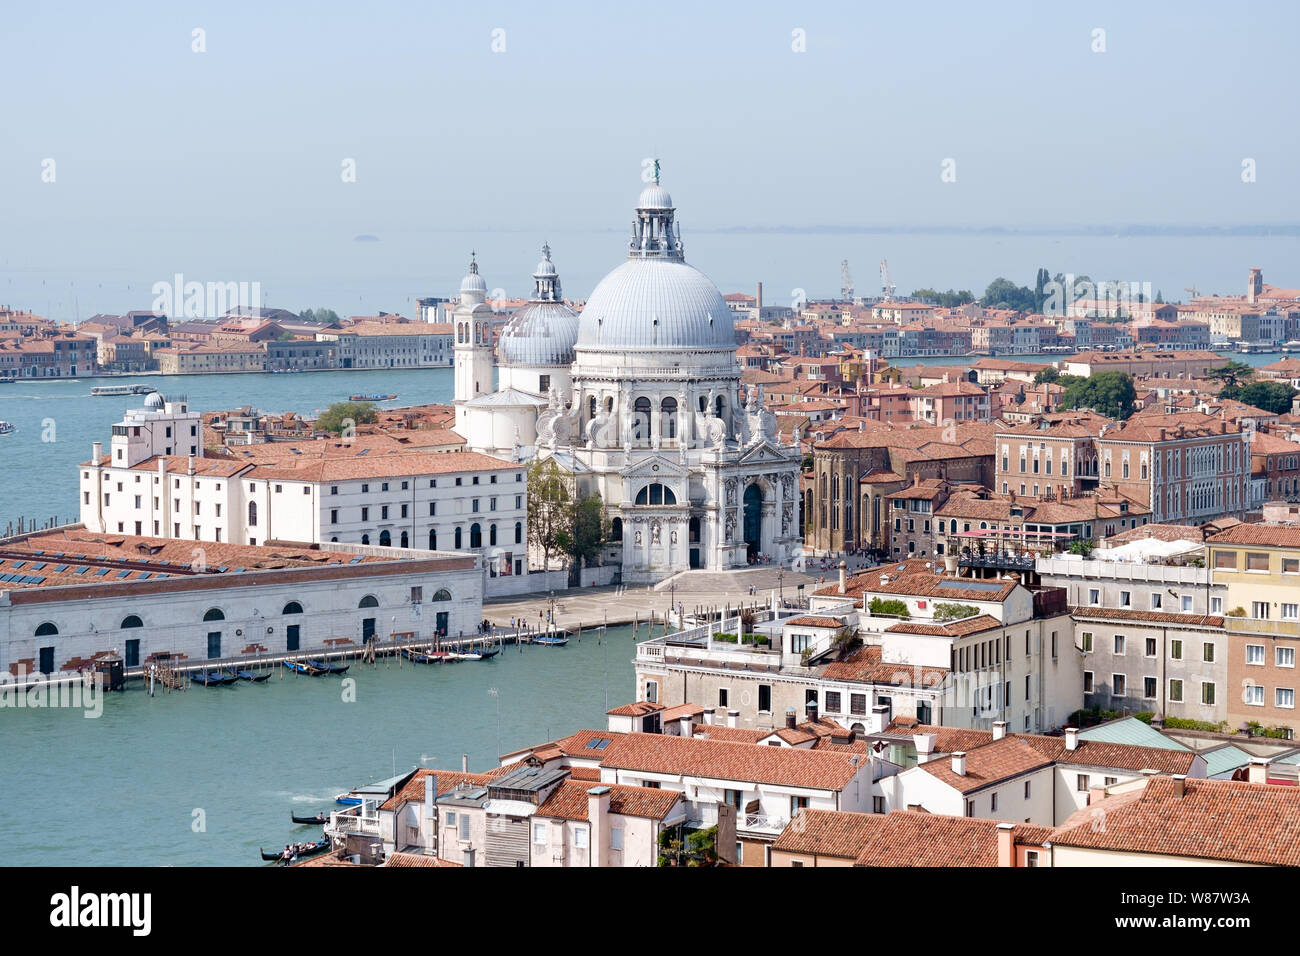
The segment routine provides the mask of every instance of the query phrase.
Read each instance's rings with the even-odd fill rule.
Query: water
[[[107,696],[102,717],[87,720],[79,710],[0,710],[0,765],[7,769],[6,797],[0,805],[0,840],[5,865],[259,865],[258,846],[271,850],[319,835],[319,828],[292,826],[289,811],[307,815],[333,807],[334,794],[414,767],[460,769],[462,752],[469,754],[471,771],[495,767],[497,755],[587,728],[605,727],[607,677],[610,708],[634,699],[632,627],[610,627],[606,643],[598,644],[595,630],[562,648],[507,647],[493,660],[437,665],[381,663],[375,668],[354,663],[347,676],[356,678],[356,701],[343,703],[341,679],[276,674],[264,684],[188,690],[150,698],[137,681],[124,693]]]
[[[185,394],[194,409],[203,412],[236,408],[248,404],[268,412],[313,412],[355,394],[397,394],[399,399],[384,406],[450,402],[453,397],[453,369],[426,369],[317,372],[290,374],[229,374],[103,378],[93,377],[0,385],[0,418],[16,424],[15,433],[0,437],[0,529],[20,515],[43,522],[52,516],[79,519],[77,464],[90,459],[93,441],[111,442],[111,426],[121,420],[126,409],[142,407],[144,396],[90,397],[90,388],[99,384],[147,383],[165,394]]]

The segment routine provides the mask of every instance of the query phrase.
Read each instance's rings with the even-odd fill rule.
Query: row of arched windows
[[[51,622],[43,622],[34,631],[36,637],[57,636],[59,632],[57,626]],[[207,610],[202,617],[203,622],[217,622],[225,620],[225,613],[219,608],[214,607]],[[141,618],[136,615],[129,615],[120,622],[119,629],[136,629],[144,626]],[[290,601],[283,606],[282,615],[299,615],[304,613],[302,605],[296,601]],[[375,608],[379,606],[378,599],[372,595],[365,595],[358,604],[359,609]],[[435,602],[451,601],[452,597],[448,589],[443,588],[436,591],[430,599]]]

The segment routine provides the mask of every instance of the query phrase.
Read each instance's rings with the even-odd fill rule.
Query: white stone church
[[[780,444],[774,416],[764,409],[758,388],[743,395],[731,312],[713,282],[686,262],[671,197],[655,178],[638,199],[626,260],[596,286],[580,315],[564,304],[558,275],[546,246],[536,272],[532,302],[510,318],[499,339],[499,385],[491,392],[493,365],[487,286],[474,261],[461,286],[460,303],[454,312],[456,428],[472,450],[517,460],[550,457],[575,476],[580,494],[600,493],[609,513],[615,540],[621,539],[623,582],[647,584],[688,568],[728,569],[763,559],[786,564],[798,549],[798,449]]]

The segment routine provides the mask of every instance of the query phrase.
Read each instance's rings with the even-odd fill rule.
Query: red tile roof
[[[587,822],[590,791],[602,787],[610,791],[609,813],[658,820],[668,817],[682,795],[677,791],[644,787],[600,784],[589,781],[566,780],[557,787],[538,808],[537,816]]]

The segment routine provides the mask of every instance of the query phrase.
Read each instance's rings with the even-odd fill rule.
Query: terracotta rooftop
[[[668,816],[679,801],[681,794],[674,790],[622,785],[608,785],[585,781],[566,780],[557,787],[538,808],[537,816],[587,822],[590,791],[602,786],[610,791],[609,813],[618,815],[660,820]]]

